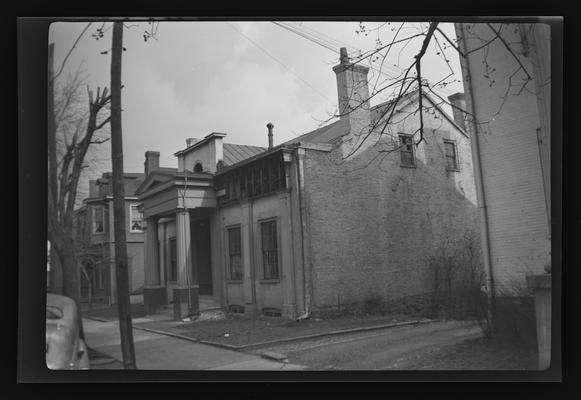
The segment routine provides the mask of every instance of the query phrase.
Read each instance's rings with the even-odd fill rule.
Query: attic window
[[[203,172],[203,168],[202,164],[198,162],[198,163],[195,164],[194,168],[194,172],[199,173]]]
[[[413,144],[413,136],[405,134],[399,134],[400,144],[401,166],[411,167],[415,167],[415,162]]]

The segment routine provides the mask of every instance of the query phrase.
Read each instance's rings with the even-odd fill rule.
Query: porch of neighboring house
[[[174,320],[181,320],[187,317],[198,315],[203,311],[220,308],[221,296],[219,270],[217,265],[219,240],[215,235],[217,222],[216,202],[210,175],[188,172],[188,178],[184,180],[183,173],[168,175],[163,183],[158,181],[150,187],[145,187],[140,196],[145,219],[145,283],[143,291],[143,300],[146,314],[170,314]]]

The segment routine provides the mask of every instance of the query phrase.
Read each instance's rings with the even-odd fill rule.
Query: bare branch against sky
[[[332,68],[338,61],[340,47],[346,47],[354,58],[358,55],[371,67],[369,78],[377,93],[371,99],[372,105],[385,101],[391,95],[389,88],[380,90],[402,74],[419,48],[407,38],[421,35],[429,25],[416,23],[365,23],[364,31],[358,22],[239,22],[161,22],[154,27],[148,22],[131,22],[126,31],[123,71],[123,110],[125,171],[142,173],[144,153],[149,150],[160,151],[160,165],[177,166],[173,153],[185,147],[185,139],[191,137],[201,138],[214,131],[227,133],[226,142],[262,146],[268,145],[264,124],[271,120],[277,127],[274,145],[316,128],[337,111],[337,85]],[[83,62],[91,87],[107,86],[109,77],[111,22],[94,21],[87,29],[87,22],[64,22],[51,24],[49,40],[55,43],[55,65],[59,66],[67,59],[66,67],[58,77],[56,84],[74,71]],[[457,52],[448,43],[440,43],[446,45],[447,61],[435,52],[443,51],[434,45],[427,48],[421,75],[433,83],[445,80],[448,85],[438,85],[437,90],[442,99],[463,89]],[[388,56],[377,60],[365,59],[372,51],[391,44]],[[451,40],[456,37],[451,23],[439,23],[438,28]],[[85,171],[92,179],[110,168],[110,163],[103,163],[93,173]],[[106,155],[109,151],[107,141],[98,148]],[[148,31],[155,40],[144,40],[144,31]]]

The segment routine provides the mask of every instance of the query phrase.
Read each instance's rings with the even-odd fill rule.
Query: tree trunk
[[[125,369],[132,369],[136,368],[130,308],[126,238],[125,198],[124,187],[121,111],[121,82],[123,39],[123,22],[115,22],[113,27],[112,44],[111,73],[111,142],[112,164],[113,196],[115,255],[117,287],[119,321],[123,359]]]

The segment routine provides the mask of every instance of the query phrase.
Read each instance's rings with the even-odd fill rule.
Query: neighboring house
[[[142,205],[146,224],[144,305],[150,314],[162,305],[173,301],[176,319],[186,317],[188,302],[195,307],[198,295],[210,295],[222,306],[248,314],[272,313],[291,318],[301,314],[364,301],[374,295],[388,301],[429,294],[434,287],[427,260],[447,238],[453,241],[472,231],[478,232],[476,197],[472,169],[470,142],[464,130],[426,95],[423,116],[426,141],[417,147],[409,142],[420,124],[417,113],[418,91],[407,96],[397,105],[395,122],[380,139],[376,131],[359,148],[361,132],[394,105],[389,102],[370,108],[367,104],[333,123],[274,147],[272,124],[268,124],[269,147],[264,148],[224,143],[225,133],[211,133],[201,140],[188,139],[186,148],[175,153],[178,160],[178,169],[159,168],[159,153],[147,151],[145,166],[145,180],[136,192]],[[352,65],[343,49],[340,64],[334,68],[337,77],[340,108],[355,104],[354,90],[360,95],[368,93],[366,67]]]
[[[524,286],[526,275],[544,273],[544,268],[551,260],[550,125],[551,96],[550,45],[550,26],[543,24],[503,24],[502,35],[504,42],[498,39],[483,47],[483,43],[495,39],[495,34],[486,23],[456,24],[459,49],[465,53],[471,52],[467,58],[460,58],[465,83],[466,109],[478,124],[470,123],[468,129],[472,132],[475,168],[483,226],[483,248],[488,251],[484,258],[493,285],[499,293],[505,293],[512,288]],[[525,89],[521,89],[528,73],[533,79]],[[506,50],[505,42],[515,50],[513,54]],[[498,31],[501,24],[492,24]],[[482,173],[478,174],[477,162]]]
[[[89,197],[84,200],[84,206],[75,211],[75,220],[77,257],[80,269],[80,292],[82,300],[99,299],[110,304],[117,302],[115,266],[115,247],[113,216],[112,174],[108,172],[103,174],[101,178],[89,181]],[[135,190],[143,182],[144,174],[140,173],[125,173],[124,177],[126,225],[126,234],[130,293],[139,295],[143,286],[143,235],[143,217],[141,211],[137,209],[138,204]]]

